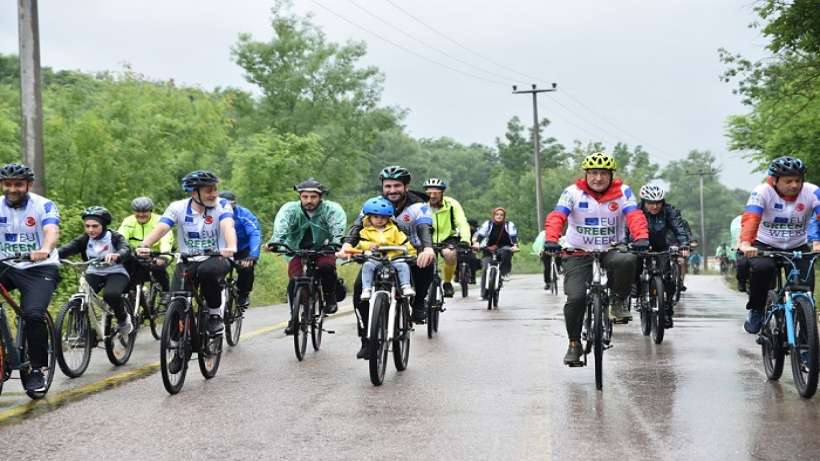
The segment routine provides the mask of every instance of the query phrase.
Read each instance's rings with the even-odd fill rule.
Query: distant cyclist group
[[[20,331],[25,340],[11,343],[5,322],[0,322],[0,363],[5,380],[17,368],[27,392],[36,399],[47,391],[54,363],[49,357],[53,337],[59,349],[77,344],[54,333],[47,309],[58,283],[60,261],[76,254],[89,264],[83,275],[89,289],[100,294],[116,322],[105,333],[107,339],[133,337],[140,321],[126,295],[148,280],[157,285],[159,307],[179,303],[175,317],[166,317],[163,328],[163,372],[169,376],[183,372],[192,349],[199,352],[204,376],[213,376],[221,354],[221,334],[249,306],[256,266],[262,249],[287,256],[289,319],[285,333],[294,337],[299,359],[309,330],[318,349],[323,328],[321,318],[334,313],[347,293],[335,270],[340,259],[362,263],[352,294],[361,346],[356,357],[370,361],[374,384],[383,377],[388,341],[392,341],[397,368],[406,366],[407,325],[428,323],[433,329],[444,306],[436,296],[453,297],[455,279],[473,282],[477,270],[482,270],[481,294],[492,308],[496,277],[499,282],[510,273],[513,253],[519,251],[517,229],[502,206],[494,209],[485,223],[469,222],[460,203],[445,193],[448,184],[437,177],[425,180],[422,193],[410,189],[411,173],[398,165],[380,171],[381,193],[365,202],[350,226],[342,206],[325,198],[329,190],[313,177],[293,186],[298,198],[281,206],[275,216],[271,237],[263,246],[261,226],[253,213],[238,204],[236,194],[219,190],[220,179],[208,171],[193,171],[181,179],[185,198],[171,203],[161,215],[154,213],[154,203],[149,197],[138,197],[130,204],[133,212],[114,232],[111,213],[100,205],[83,210],[84,233],[59,247],[60,215],[54,202],[30,191],[35,178],[30,167],[12,163],[0,168],[4,196],[0,205],[0,226],[3,230],[0,277],[4,297],[11,303],[7,290],[20,291]],[[660,184],[643,184],[636,199],[630,187],[615,177],[616,159],[605,153],[594,153],[582,159],[583,176],[563,190],[533,247],[543,260],[545,289],[556,289],[558,271],[563,275],[564,317],[569,344],[563,361],[566,366],[585,366],[588,353],[595,353],[596,381],[601,388],[601,355],[611,345],[613,324],[630,322],[633,310],[640,313],[642,330],[660,344],[665,329],[673,328],[674,306],[681,295],[690,249],[696,246],[689,227],[678,210],[666,201],[666,192]],[[780,302],[778,270],[783,264],[772,255],[789,253],[807,293],[813,290],[813,262],[812,253],[820,250],[820,242],[807,245],[807,229],[813,214],[820,215],[820,190],[804,180],[807,167],[798,159],[783,156],[770,163],[768,180],[753,190],[742,218],[737,272],[749,280],[746,330],[771,345],[781,330],[761,332],[762,326],[776,318],[771,309]],[[798,367],[814,373],[807,386],[817,387],[817,332],[804,324],[789,344],[808,345],[797,352]],[[238,306],[227,319],[226,303]],[[14,361],[8,360],[10,348],[21,355]],[[376,300],[388,289],[385,307]],[[437,259],[443,260],[443,277],[439,277]],[[234,284],[227,290],[226,277]],[[803,285],[792,283],[795,292]]]

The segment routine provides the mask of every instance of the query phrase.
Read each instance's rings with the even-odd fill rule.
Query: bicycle
[[[225,280],[225,286],[222,293],[222,306],[224,306],[224,320],[226,335],[226,340],[229,346],[236,346],[239,342],[244,315],[247,306],[237,304],[239,294],[236,280],[234,277],[234,269],[236,266],[232,265],[231,269],[228,273]]]
[[[443,249],[448,248],[452,248],[448,245],[439,245],[437,244],[433,246],[436,256],[433,262],[433,279],[430,284],[427,295],[425,299],[425,305],[427,312],[427,317],[426,321],[427,327],[427,334],[428,338],[432,338],[434,333],[438,332],[439,321],[440,313],[446,311],[444,307],[444,294],[442,286],[442,280],[439,273],[438,266],[438,258],[441,254]]]
[[[398,372],[407,369],[409,360],[410,334],[413,330],[410,318],[410,298],[402,296],[397,273],[390,262],[401,261],[409,263],[415,262],[415,257],[408,256],[406,248],[402,246],[383,246],[372,252],[361,254],[354,254],[350,257],[355,262],[362,264],[368,261],[374,261],[379,265],[374,274],[374,290],[369,302],[368,329],[367,333],[369,352],[369,371],[372,384],[378,386],[382,384],[385,376],[388,353],[392,344],[394,364]],[[403,255],[390,259],[386,256],[388,251],[400,251]]]
[[[682,294],[683,280],[683,275],[681,271],[681,267],[679,262],[681,257],[681,248],[674,246],[669,247],[670,263],[670,273],[669,275],[672,286],[671,296],[670,300],[673,307],[679,303]]]
[[[470,267],[469,261],[473,253],[469,246],[459,245],[456,250],[457,252],[457,259],[458,263],[457,270],[457,278],[461,287],[462,297],[464,298],[468,297],[469,291],[469,287],[472,276],[472,271]]]
[[[818,383],[818,373],[820,357],[820,341],[818,337],[815,305],[808,277],[813,277],[813,266],[820,253],[816,252],[784,251],[761,251],[760,256],[778,259],[777,288],[768,292],[764,321],[757,341],[761,346],[764,368],[768,379],[774,381],[779,379],[782,374],[786,353],[791,356],[792,373],[795,386],[801,397],[810,398],[815,394]],[[806,257],[810,259],[806,277],[801,277],[801,272],[796,262]],[[787,269],[786,284],[782,280],[781,269]]]
[[[0,300],[0,395],[2,392],[4,383],[10,379],[13,371],[18,370],[21,381],[25,381],[32,368],[28,353],[28,347],[25,331],[25,323],[21,306],[11,296],[6,287],[0,284],[0,295],[11,308],[14,314],[14,328],[10,327],[5,308]],[[50,313],[46,310],[45,315],[46,326],[48,331],[47,358],[48,365],[43,371],[45,382],[45,390],[40,392],[26,391],[27,396],[34,400],[42,399],[48,391],[53,381],[55,367],[54,340],[54,325]],[[0,263],[8,261],[23,261],[29,259],[29,253],[24,253],[0,259]],[[6,269],[0,269],[0,273],[5,271],[10,266],[3,264]],[[16,335],[10,334],[13,329]]]
[[[172,292],[163,326],[160,344],[160,367],[164,387],[169,394],[177,394],[182,388],[187,374],[188,364],[192,354],[196,351],[200,372],[206,380],[215,377],[221,361],[223,334],[211,335],[207,328],[209,312],[195,282],[194,277],[187,264],[191,262],[200,262],[212,257],[221,257],[220,252],[208,251],[184,254],[162,253],[151,253],[151,256],[173,256],[179,264],[183,264],[180,276],[183,282],[181,286],[190,288]],[[227,259],[232,266],[236,264],[233,260]]]
[[[549,290],[552,295],[558,295],[558,283],[560,271],[557,261],[558,256],[551,256],[550,261],[549,273],[545,275],[545,283],[549,283]]]
[[[320,349],[323,333],[334,334],[334,330],[325,330],[323,326],[324,319],[327,315],[325,311],[326,301],[325,301],[320,279],[317,275],[318,270],[317,259],[322,256],[335,255],[336,246],[326,245],[318,250],[304,249],[294,250],[284,244],[271,243],[267,246],[270,251],[292,257],[299,257],[302,265],[302,275],[293,279],[292,299],[289,293],[291,320],[294,330],[294,350],[298,360],[302,361],[305,356],[308,331],[310,332],[311,342],[315,352]]]
[[[148,320],[151,332],[155,340],[159,340],[161,336],[161,330],[165,314],[165,306],[161,302],[161,295],[162,291],[161,286],[155,278],[151,270],[151,262],[143,258],[135,258],[137,263],[145,268],[145,273],[148,273],[148,280],[138,283],[135,288],[129,292],[129,299],[134,308],[134,317],[136,321],[135,328],[139,328],[144,320]],[[144,287],[146,281],[149,285],[147,291]]]
[[[116,319],[112,309],[91,287],[84,276],[89,267],[105,267],[111,265],[97,259],[85,261],[74,261],[62,259],[61,263],[73,268],[78,274],[78,289],[60,309],[56,320],[55,353],[57,362],[63,374],[70,378],[79,377],[85,372],[90,362],[92,350],[102,339],[108,360],[115,366],[121,366],[127,363],[132,353],[139,325],[135,317],[133,306],[127,295],[123,293],[124,309],[135,327],[125,338],[116,331]]]
[[[654,343],[659,344],[663,341],[666,324],[665,317],[668,313],[670,300],[667,296],[666,286],[664,282],[665,272],[660,258],[669,255],[669,250],[654,252],[631,252],[643,260],[643,269],[639,276],[638,296],[636,306],[640,314],[641,330],[644,336],[651,335]]]
[[[488,310],[497,309],[498,307],[499,295],[500,291],[503,286],[503,282],[500,268],[501,260],[498,256],[499,251],[505,249],[509,249],[512,247],[502,247],[491,253],[491,258],[485,270],[486,273],[483,281],[484,285],[484,290],[486,297]]]

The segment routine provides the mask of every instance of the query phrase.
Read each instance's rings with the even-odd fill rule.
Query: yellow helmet
[[[587,155],[582,162],[581,166],[583,170],[594,169],[601,169],[613,171],[616,169],[616,160],[611,156],[602,152]]]

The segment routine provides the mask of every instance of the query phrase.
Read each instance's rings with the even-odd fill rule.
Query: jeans
[[[368,261],[363,264],[362,271],[362,288],[372,288],[374,275],[376,270],[380,265],[374,261]],[[400,286],[410,285],[410,269],[408,264],[403,261],[390,262],[391,265],[396,271],[398,275]]]

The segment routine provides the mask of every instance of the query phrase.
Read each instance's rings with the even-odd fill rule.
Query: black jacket
[[[654,215],[646,211],[643,200],[641,206],[648,223],[650,244],[653,251],[661,251],[665,250],[670,246],[675,246],[684,247],[689,245],[689,235],[687,231],[685,223],[681,216],[680,212],[669,204],[665,203],[659,213]]]
[[[87,261],[86,249],[90,238],[87,234],[82,234],[66,244],[58,248],[58,253],[60,258],[66,258],[76,254],[80,254],[83,261]],[[111,241],[116,253],[120,256],[120,262],[124,261],[130,253],[130,247],[124,237],[111,229]]]
[[[421,249],[433,246],[432,235],[432,225],[428,224],[415,224],[415,230],[421,244]],[[359,234],[363,226],[363,216],[360,214],[350,227],[343,241],[355,246],[359,243]],[[394,216],[398,216],[406,207],[416,203],[425,203],[429,201],[429,197],[421,192],[407,191],[406,200],[401,208],[396,208],[394,212]]]

